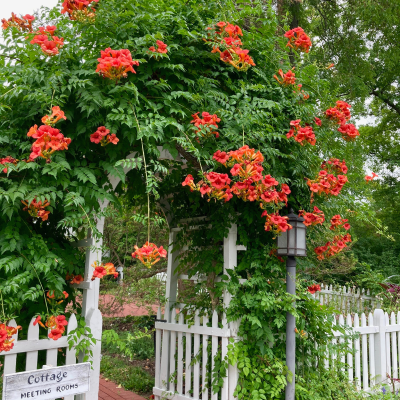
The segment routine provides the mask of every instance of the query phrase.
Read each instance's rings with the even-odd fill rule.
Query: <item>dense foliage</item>
[[[285,293],[283,263],[273,255],[277,231],[287,229],[284,217],[289,207],[300,210],[314,228],[309,231],[309,257],[302,263],[307,279],[299,287],[298,327],[300,359],[303,365],[302,398],[317,399],[311,388],[318,376],[304,355],[322,356],[315,349],[315,343],[324,344],[331,336],[330,309],[320,308],[306,289],[319,266],[332,273],[336,265],[329,260],[340,259],[351,238],[338,234],[338,229],[348,229],[341,217],[360,220],[371,217],[367,205],[357,201],[356,191],[365,185],[362,160],[357,158],[356,129],[350,122],[349,105],[338,100],[319,66],[309,62],[310,39],[303,31],[280,27],[271,4],[258,0],[250,6],[229,1],[136,1],[100,0],[94,15],[79,14],[62,15],[58,9],[40,11],[29,35],[15,26],[7,27],[0,62],[0,154],[4,168],[0,176],[0,217],[1,271],[0,285],[6,318],[14,314],[23,320],[45,310],[41,297],[48,291],[59,297],[64,290],[74,297],[65,275],[84,273],[82,254],[70,245],[73,239],[84,237],[102,213],[100,202],[113,201],[115,210],[124,205],[148,208],[137,216],[137,221],[158,221],[157,213],[162,206],[170,225],[189,217],[208,216],[213,230],[183,231],[178,244],[188,243],[190,251],[181,259],[180,268],[190,275],[197,273],[208,276],[204,283],[187,289],[191,296],[184,299],[188,310],[196,308],[207,314],[216,309],[222,313],[221,295],[225,288],[236,295],[227,312],[231,321],[243,316],[239,335],[245,339],[232,349],[231,362],[238,360],[241,373],[240,398],[282,398],[286,376],[282,330],[293,299]],[[239,225],[239,239],[247,248],[229,282],[223,275],[221,244],[231,223]],[[257,190],[248,188],[244,174],[233,172],[222,159],[245,146],[260,152],[250,176],[258,182]],[[59,107],[66,115],[51,128],[31,128],[55,107]],[[128,251],[115,246],[110,238],[110,256],[122,263]],[[223,37],[224,45],[215,46],[225,28],[233,32]],[[198,186],[182,185],[190,174]],[[52,138],[50,144],[40,142],[42,132]],[[115,190],[110,190],[114,178],[122,180]],[[40,39],[35,30],[48,24]],[[159,247],[154,258],[166,255]],[[240,286],[238,278],[247,278],[247,283]],[[321,209],[327,222],[322,226]],[[261,377],[249,376],[249,370]],[[244,169],[246,160],[239,160]]]

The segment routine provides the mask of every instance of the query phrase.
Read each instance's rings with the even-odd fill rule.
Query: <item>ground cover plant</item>
[[[128,316],[123,318],[107,318],[104,322],[104,330],[102,340],[102,349],[101,372],[102,376],[109,379],[127,389],[135,392],[147,397],[151,395],[154,384],[154,342],[153,338],[154,318],[146,316],[140,317],[132,317]]]
[[[64,306],[67,296],[78,313],[77,291],[69,284],[83,281],[83,253],[70,245],[73,240],[85,237],[89,228],[96,236],[95,221],[113,210],[102,210],[99,202],[110,200],[116,209],[123,205],[122,197],[141,209],[140,219],[148,230],[139,244],[129,242],[131,257],[148,269],[158,268],[168,253],[151,230],[151,222],[163,220],[170,226],[188,217],[207,216],[214,229],[180,234],[179,245],[188,244],[188,252],[181,260],[180,269],[189,274],[207,274],[207,282],[191,287],[190,298],[183,299],[189,314],[196,308],[203,313],[222,312],[221,294],[225,288],[235,295],[227,314],[232,321],[243,316],[239,335],[245,339],[232,347],[229,358],[218,364],[222,374],[227,362],[238,363],[240,371],[238,398],[282,398],[286,381],[283,329],[287,311],[292,311],[292,298],[285,293],[285,264],[275,254],[275,238],[280,232],[291,229],[286,216],[291,207],[303,216],[309,228],[309,257],[301,263],[308,277],[321,266],[334,270],[332,260],[343,256],[352,243],[351,220],[373,219],[367,203],[359,202],[352,189],[353,182],[361,192],[367,188],[361,161],[356,158],[359,132],[351,121],[351,105],[338,98],[320,70],[326,68],[311,62],[312,40],[302,28],[284,23],[280,27],[270,2],[256,1],[249,6],[229,1],[194,2],[153,0],[146,3],[103,0],[77,11],[66,0],[62,9],[42,10],[27,26],[14,18],[2,23],[5,40],[0,61],[0,152],[2,168],[0,179],[0,250],[2,323],[16,316],[23,329],[32,316],[51,331],[50,337],[56,340],[65,332]],[[322,349],[332,337],[332,309],[319,306],[310,293],[314,281],[309,278],[300,282],[296,315],[300,357],[308,352],[319,359],[318,371],[305,359],[298,386],[304,399],[315,399],[313,387],[324,373]],[[231,276],[217,280],[223,273],[220,245],[232,222],[238,224],[240,242],[248,247]],[[117,277],[114,261],[103,259],[93,265],[93,279]],[[110,256],[124,261],[127,251],[116,248],[110,239]],[[5,325],[4,351],[13,345]],[[112,191],[111,181],[117,177],[122,182]],[[247,283],[240,286],[238,278],[247,278]],[[257,370],[258,380],[248,375]]]

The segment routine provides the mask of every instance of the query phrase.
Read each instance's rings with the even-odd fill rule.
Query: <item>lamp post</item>
[[[288,218],[288,223],[293,227],[286,232],[282,232],[277,241],[277,254],[280,256],[287,256],[286,265],[287,272],[286,281],[287,293],[294,295],[296,294],[296,257],[306,257],[306,227],[303,223],[304,219],[296,215],[291,208]],[[289,312],[287,314],[286,339],[286,362],[289,370],[292,374],[292,382],[288,382],[285,391],[285,400],[295,400],[295,355],[296,347],[295,324],[295,316]]]

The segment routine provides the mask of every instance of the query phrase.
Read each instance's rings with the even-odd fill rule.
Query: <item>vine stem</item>
[[[31,265],[39,281],[39,283],[41,287],[43,292],[43,296],[45,304],[47,310],[47,314],[49,315],[49,311],[46,299],[44,287],[43,286],[39,276],[33,264],[21,253],[19,254],[24,257],[27,262]]]
[[[52,111],[52,107],[55,91],[55,89],[53,89],[52,97],[50,107],[50,113],[49,111],[50,115]]]
[[[147,236],[147,241],[150,242],[150,197],[148,183],[148,178],[147,165],[145,156],[143,139],[141,137],[141,142],[142,152],[144,164],[145,172],[147,199],[147,214],[148,212],[147,219],[147,231],[148,229]],[[138,128],[139,133],[141,131],[139,122],[136,115],[135,111],[132,105],[130,104],[135,117],[135,118]]]
[[[6,319],[4,305],[2,293],[2,291],[0,291],[0,295],[2,308],[3,320],[4,323],[6,323]]]
[[[150,242],[150,198],[148,188],[148,181],[147,168],[145,155],[144,150],[144,146],[142,138],[141,137],[141,141],[142,151],[143,157],[145,170],[146,182],[147,194],[148,222],[148,242]],[[139,123],[138,126],[139,128]]]

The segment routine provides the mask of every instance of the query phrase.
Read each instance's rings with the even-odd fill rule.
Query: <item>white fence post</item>
[[[380,309],[375,309],[374,314],[373,321],[375,326],[379,328],[378,332],[374,336],[374,347],[375,369],[375,373],[376,375],[375,380],[375,384],[380,383],[386,379],[386,373],[387,375],[386,366],[386,324],[384,312]]]
[[[229,231],[228,237],[224,239],[224,273],[228,275],[228,270],[233,270],[237,265],[237,225],[233,224]],[[225,380],[223,388],[222,395],[226,395],[226,400],[232,400],[236,399],[233,394],[237,386],[239,375],[237,365],[228,365],[227,376],[224,380]],[[229,325],[232,335],[237,337],[237,332],[239,328],[240,321],[232,321]],[[224,307],[227,308],[230,303],[232,295],[225,289],[224,296]],[[228,338],[223,338],[222,345],[222,359],[227,353]],[[225,314],[223,320],[223,326],[227,325]],[[225,388],[227,389],[227,393],[225,392]]]

